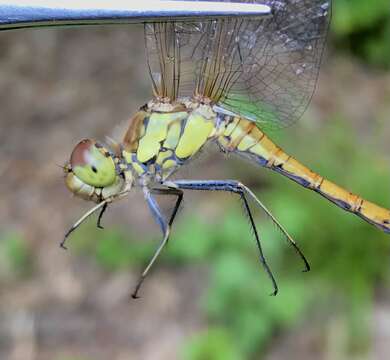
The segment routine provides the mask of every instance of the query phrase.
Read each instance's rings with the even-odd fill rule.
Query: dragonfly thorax
[[[216,121],[217,115],[210,105],[185,99],[178,102],[169,104],[152,101],[138,111],[131,120],[129,128],[126,133],[122,145],[122,157],[132,170],[135,177],[143,180],[158,182],[163,181],[190,159],[202,148],[204,144],[215,137],[217,132]]]

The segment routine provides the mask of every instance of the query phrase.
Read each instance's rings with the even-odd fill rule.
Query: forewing
[[[202,98],[207,98],[216,103],[227,93],[229,88],[243,73],[243,58],[239,48],[240,32],[251,23],[242,18],[225,19],[190,22],[170,22],[145,24],[145,40],[149,70],[155,96],[161,98],[166,98],[172,101],[179,97],[198,96]]]
[[[197,73],[196,69],[201,62],[201,58],[195,56],[196,49],[198,48],[199,44],[204,42],[205,35],[204,28],[210,22],[172,22],[150,23],[145,23],[145,41],[147,60],[154,93],[156,97],[174,101],[180,96],[192,96],[194,92],[195,82],[197,77]]]
[[[222,107],[253,120],[262,128],[278,128],[287,126],[299,118],[308,105],[314,90],[326,38],[330,15],[330,1],[320,0],[264,0],[260,1],[240,0],[242,2],[267,4],[272,10],[272,15],[264,18],[235,18],[210,21],[158,23],[145,25],[145,35],[148,61],[154,92],[156,96],[173,100],[180,96],[194,96],[201,99],[207,98]]]
[[[178,90],[178,80],[180,72],[180,48],[178,45],[178,37],[175,30],[176,24],[172,22],[170,23],[164,22],[162,23],[149,23],[145,24],[145,43],[147,51],[147,58],[149,70],[152,82],[154,95],[161,98],[168,98],[172,100],[176,99]]]

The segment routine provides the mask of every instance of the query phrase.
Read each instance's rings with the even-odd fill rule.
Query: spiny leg
[[[243,190],[235,184],[229,181],[202,181],[179,180],[172,182],[181,189],[195,190],[212,191],[224,191],[231,192],[235,193],[239,195],[243,202],[246,213],[250,221],[251,227],[253,231],[258,249],[260,257],[260,261],[271,281],[274,289],[272,295],[276,295],[278,291],[278,287],[275,279],[265,259],[260,240],[258,234],[256,226]]]
[[[274,296],[277,292],[277,286],[273,276],[264,257],[256,227],[245,195],[246,193],[255,200],[257,204],[261,207],[277,226],[290,242],[302,259],[305,265],[305,271],[309,271],[310,267],[304,256],[292,238],[273,216],[270,212],[250,190],[242,184],[236,181],[229,180],[225,181],[201,181],[180,180],[172,182],[180,189],[220,191],[227,191],[239,194],[244,204],[245,209],[250,221],[256,240],[260,256],[260,260],[272,282],[274,287]]]
[[[302,252],[296,243],[290,235],[285,229],[267,208],[248,187],[237,181],[231,180],[224,181],[206,181],[206,183],[211,183],[214,190],[218,191],[218,190],[234,192],[242,192],[247,193],[266,214],[282,233],[285,237],[290,245],[291,245],[302,260],[305,266],[303,271],[306,272],[310,271],[310,266],[307,260]],[[174,182],[180,188],[184,188],[187,182],[186,180],[179,180]],[[190,181],[199,190],[201,190],[202,184],[203,181]],[[225,186],[231,187],[227,190],[222,188]],[[236,190],[239,189],[239,191]]]
[[[100,229],[104,229],[104,228],[101,224],[102,217],[107,208],[108,204],[106,203],[105,203],[102,208],[99,214],[97,222],[97,227]]]
[[[307,260],[303,253],[295,241],[280,223],[273,215],[257,197],[249,188],[244,185],[240,183],[239,183],[241,187],[257,204],[266,214],[272,221],[282,233],[285,237],[290,245],[293,247],[296,252],[300,257],[304,263],[305,267],[303,271],[303,272],[307,272],[310,271],[310,265]]]
[[[249,205],[245,196],[244,192],[240,192],[237,194],[239,194],[244,204],[244,205],[247,215],[249,218],[252,229],[253,230],[260,256],[260,260],[267,273],[270,278],[274,288],[274,292],[271,294],[274,296],[276,295],[278,291],[278,287],[275,279],[265,259],[263,251],[261,245],[257,230]]]
[[[144,189],[145,198],[152,213],[157,223],[159,224],[163,234],[163,238],[158,247],[152,258],[141,275],[132,294],[132,298],[138,298],[138,293],[141,287],[143,282],[147,275],[150,269],[160,254],[162,250],[167,243],[169,238],[170,228],[174,221],[183,198],[183,193],[181,190],[173,188],[167,188],[165,189],[154,189],[150,190]],[[172,213],[168,225],[156,201],[152,196],[151,193],[162,195],[176,195],[177,199]]]

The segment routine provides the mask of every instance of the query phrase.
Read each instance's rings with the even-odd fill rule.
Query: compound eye
[[[89,139],[85,139],[75,146],[70,159],[70,163],[72,171],[82,182],[95,187],[105,187],[114,183],[116,176],[116,171],[114,162],[111,156],[105,152],[105,150],[94,141]]]

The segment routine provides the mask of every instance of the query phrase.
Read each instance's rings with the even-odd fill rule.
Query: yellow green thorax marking
[[[194,155],[205,143],[209,139],[215,136],[216,131],[215,122],[216,115],[210,106],[199,104],[194,104],[188,107],[183,104],[169,107],[159,107],[157,103],[152,106],[139,111],[134,117],[126,134],[124,139],[122,152],[124,159],[138,176],[143,176],[147,174],[152,176],[159,174],[160,178],[165,178],[168,176],[185,161]]]
[[[215,126],[214,122],[206,119],[203,115],[196,112],[193,112],[189,117],[185,125],[184,131],[180,139],[177,147],[175,151],[176,156],[183,159],[187,158],[193,155],[202,147],[209,137],[213,130]]]
[[[145,170],[141,165],[139,162],[133,160],[133,154],[124,150],[123,153],[124,158],[127,163],[131,165],[132,169],[139,175],[142,175],[145,171]]]
[[[186,112],[178,112],[176,113],[153,113],[150,115],[148,124],[146,130],[145,134],[139,141],[137,152],[137,158],[140,162],[144,163],[151,159],[155,156],[157,156],[161,148],[161,142],[167,138],[168,130],[169,125],[176,121],[185,119],[188,115]]]
[[[180,121],[176,121],[172,123],[171,123],[168,130],[168,134],[167,135],[163,145],[164,148],[174,150],[179,142],[181,130],[181,123]]]
[[[172,150],[163,150],[165,151],[160,151],[158,156],[156,160],[156,163],[161,166],[167,159],[172,158],[173,152]]]

